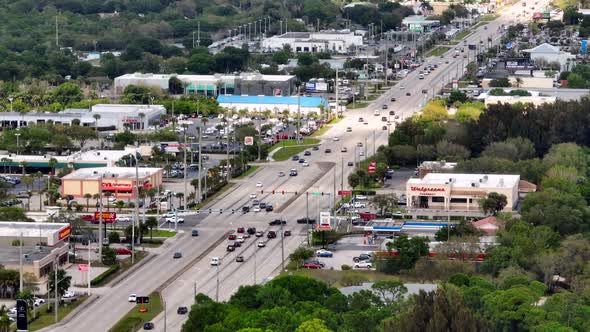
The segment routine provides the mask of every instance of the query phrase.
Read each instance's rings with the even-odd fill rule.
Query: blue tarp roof
[[[262,104],[260,105],[269,104],[294,105],[298,104],[298,96],[249,96],[227,95],[221,95],[217,97],[217,101],[220,103],[254,104]],[[319,97],[307,97],[303,96],[299,97],[301,107],[318,107],[323,104],[326,108],[328,105],[327,101],[323,98]]]

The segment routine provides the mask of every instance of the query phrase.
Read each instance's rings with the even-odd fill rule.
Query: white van
[[[424,74],[422,73],[423,74],[419,74],[419,79],[424,79]]]
[[[379,110],[375,110],[374,112],[374,116],[379,116],[380,115],[380,111]]]
[[[220,260],[219,257],[212,257],[211,260],[210,265],[214,266],[218,266],[220,264]]]

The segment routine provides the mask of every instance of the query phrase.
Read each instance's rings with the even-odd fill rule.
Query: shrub
[[[345,264],[344,263],[341,267],[342,270],[345,271],[351,270],[353,268],[349,265]]]
[[[350,273],[351,274],[345,274],[340,281],[340,283],[344,286],[356,286],[360,285],[364,282],[368,281],[368,278],[363,275],[355,273],[354,274]]]
[[[116,265],[113,265],[108,269],[93,279],[91,281],[91,286],[97,286],[101,284],[105,281],[105,279],[109,277],[115,273],[120,269],[120,265],[118,264],[114,264]]]

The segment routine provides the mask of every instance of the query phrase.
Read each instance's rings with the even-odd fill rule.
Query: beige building
[[[423,210],[464,211],[478,211],[479,207],[478,200],[486,197],[490,193],[494,192],[505,195],[508,203],[504,209],[505,213],[513,211],[517,203],[519,196],[520,175],[478,174],[429,173],[422,178],[412,178],[406,182],[406,192],[407,206],[408,210],[412,210],[419,209]]]
[[[71,234],[71,229],[69,223],[41,223],[19,222],[0,222],[0,262],[6,269],[19,270],[21,259],[20,255],[21,249],[16,242],[21,239],[23,243],[22,254],[23,272],[28,272],[34,274],[38,279],[42,279],[49,273],[53,271],[56,261],[60,266],[68,263],[68,240]]]
[[[494,104],[515,104],[519,103],[524,104],[531,104],[535,106],[540,106],[544,104],[551,104],[555,103],[557,99],[556,97],[542,96],[487,96],[484,101],[486,106]]]
[[[77,198],[82,198],[86,194],[99,194],[102,187],[102,193],[111,192],[115,198],[134,198],[133,191],[136,178],[136,169],[133,167],[103,167],[99,168],[87,168],[79,169],[67,175],[62,178],[61,195],[64,196],[71,195]],[[152,168],[140,167],[138,170],[138,180],[139,185],[146,189],[153,188],[158,188],[162,186],[163,174],[163,169],[159,168]]]

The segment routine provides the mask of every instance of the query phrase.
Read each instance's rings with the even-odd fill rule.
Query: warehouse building
[[[13,112],[0,112],[0,129],[11,129],[28,126],[30,124],[44,124],[48,123],[59,124],[70,126],[75,122],[79,122],[79,126],[92,127],[98,126],[98,130],[117,130],[121,131],[125,129],[126,125],[132,130],[139,130],[146,129],[150,123],[159,122],[161,116],[166,114],[166,109],[161,105],[137,105],[115,104],[98,104],[89,109],[67,109],[62,112],[55,113],[51,112],[29,112],[25,113]]]
[[[274,52],[282,50],[288,45],[294,53],[321,52],[329,52],[343,54],[352,52],[355,48],[363,45],[363,36],[355,33],[347,29],[343,30],[331,30],[316,32],[287,32],[281,35],[278,35],[263,39],[262,44],[262,50],[269,52]]]
[[[292,75],[264,75],[256,73],[200,75],[153,74],[132,73],[134,74],[126,74],[115,78],[114,82],[116,95],[122,95],[126,87],[130,85],[136,85],[159,88],[164,91],[168,91],[170,78],[176,77],[183,82],[184,90],[184,94],[196,94],[208,96],[229,95],[265,95],[269,96],[282,95],[291,95],[295,90],[295,84],[296,78]]]
[[[219,96],[217,100],[220,106],[225,108],[239,110],[245,109],[251,112],[259,112],[270,111],[277,116],[284,111],[288,111],[292,114],[297,114],[298,110],[304,115],[313,112],[319,115],[323,112],[329,109],[327,101],[323,98],[319,97],[277,96]]]
[[[463,211],[467,212],[480,210],[478,200],[493,192],[505,195],[507,198],[507,204],[503,211],[508,212],[514,211],[519,198],[520,186],[520,175],[488,174],[464,174],[442,173],[428,173],[422,178],[412,178],[407,181],[406,186],[406,201],[408,210],[419,209],[423,210],[454,211]]]
[[[136,181],[136,167],[101,167],[99,168],[87,168],[79,169],[67,175],[62,178],[61,195],[64,196],[71,195],[75,198],[82,198],[85,194],[98,195],[102,189],[103,194],[109,192],[117,199],[126,199],[135,198],[133,191]],[[163,168],[154,168],[140,167],[138,170],[138,180],[139,186],[146,189],[153,188],[159,188],[162,186],[163,174]]]
[[[71,234],[71,226],[67,223],[40,223],[4,221],[0,223],[0,262],[6,269],[19,270],[21,259],[20,255],[21,249],[19,246],[13,246],[14,242],[21,240],[23,245],[22,250],[23,255],[22,260],[24,274],[28,272],[33,274],[39,279],[43,278],[53,271],[56,262],[60,265],[67,264],[68,258],[68,240]]]

